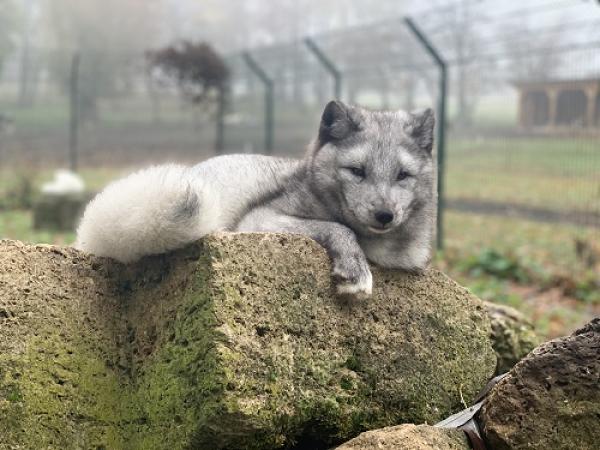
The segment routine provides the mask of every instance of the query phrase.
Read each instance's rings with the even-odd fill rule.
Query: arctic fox
[[[432,154],[434,115],[431,109],[411,113],[400,111],[372,111],[333,100],[325,106],[316,140],[312,143],[305,158],[297,160],[254,155],[231,155],[214,157],[193,167],[174,165],[154,166],[112,183],[88,205],[78,229],[76,246],[82,250],[128,263],[147,255],[162,253],[184,246],[211,232],[222,230],[249,232],[284,232],[306,235],[322,245],[330,257],[338,294],[367,298],[372,292],[372,278],[368,261],[384,267],[416,272],[423,270],[429,262],[435,204]]]

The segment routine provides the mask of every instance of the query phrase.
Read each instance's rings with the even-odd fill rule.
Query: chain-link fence
[[[447,125],[446,197],[449,208],[486,214],[511,215],[548,222],[600,228],[600,10],[590,2],[558,1],[537,1],[526,6],[489,8],[489,2],[465,1],[416,13],[412,18],[448,64],[449,83]],[[213,154],[217,139],[215,109],[194,107],[182,100],[175,89],[160,84],[153,78],[145,55],[82,52],[74,72],[75,53],[61,49],[29,48],[26,74],[18,57],[5,67],[0,83],[0,170],[20,164],[43,168],[68,165],[69,149],[76,145],[79,167],[130,166],[163,161],[198,161]],[[266,152],[299,157],[316,133],[320,112],[326,102],[338,94],[344,100],[375,108],[406,109],[438,105],[440,69],[408,27],[402,17],[314,36],[304,40],[266,47],[226,56],[232,75],[224,122],[224,147],[227,152]],[[73,125],[73,73],[77,73],[77,119]]]
[[[15,67],[8,67],[0,86],[0,112],[3,124],[0,140],[0,157],[3,165],[24,163],[40,167],[51,166],[68,166],[72,118],[76,119],[77,148],[80,166],[143,164],[152,161],[176,159],[199,159],[209,154],[214,142],[214,128],[209,125],[202,111],[183,102],[175,91],[158,85],[149,74],[147,60],[144,55],[114,55],[36,50],[36,57],[41,61],[49,61],[44,67],[36,68],[29,81],[23,81]],[[77,107],[73,109],[73,95],[77,95]]]

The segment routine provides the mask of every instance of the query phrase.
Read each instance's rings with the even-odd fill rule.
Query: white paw
[[[367,271],[364,275],[359,278],[357,282],[339,282],[336,287],[336,291],[338,295],[345,296],[351,296],[360,299],[366,299],[372,295],[372,291],[373,283],[371,271]]]

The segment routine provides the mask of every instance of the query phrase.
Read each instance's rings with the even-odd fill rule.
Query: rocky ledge
[[[434,423],[468,404],[496,370],[496,358],[490,341],[490,324],[484,305],[468,291],[434,269],[421,276],[374,269],[374,295],[369,301],[349,303],[332,296],[328,258],[321,247],[305,237],[273,234],[219,234],[173,254],[147,258],[135,265],[125,266],[67,248],[25,245],[14,241],[0,241],[0,449],[224,449],[329,448],[357,435],[362,431],[406,422]]]

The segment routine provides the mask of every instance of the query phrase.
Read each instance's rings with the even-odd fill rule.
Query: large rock
[[[336,448],[336,450],[450,450],[470,450],[471,447],[464,432],[456,429],[440,428],[427,425],[421,425],[406,424],[397,426],[384,428],[363,433],[350,441]]]
[[[497,363],[496,374],[501,374],[508,371],[520,360],[541,343],[535,332],[533,324],[518,311],[510,307],[489,302],[484,302],[490,318],[492,330],[492,344],[497,356]]]
[[[269,449],[287,446],[316,449],[341,442],[365,430],[404,422],[433,423],[462,408],[462,400],[469,402],[493,374],[496,360],[489,339],[489,322],[482,303],[438,271],[418,277],[390,271],[374,270],[375,293],[367,302],[343,303],[331,296],[329,262],[321,246],[301,236],[248,234],[226,234],[207,237],[203,242],[170,255],[153,257],[129,267],[67,249],[24,245],[4,240],[0,246],[0,436],[0,448],[187,449]]]
[[[511,370],[508,375],[493,388],[486,399],[481,411],[484,436],[494,450],[546,449],[559,450],[594,450],[599,448],[600,438],[600,319],[596,319],[585,327],[570,336],[553,340],[538,347]]]

